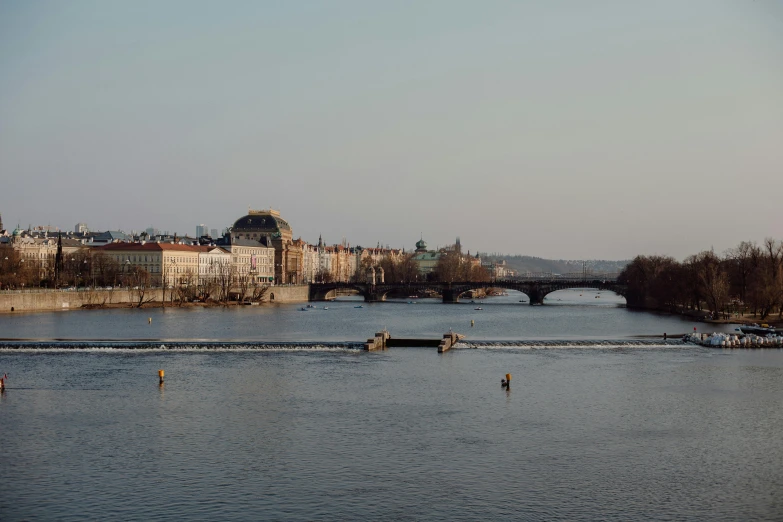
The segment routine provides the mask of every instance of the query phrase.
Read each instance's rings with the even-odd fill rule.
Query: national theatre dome
[[[236,220],[231,230],[231,237],[235,239],[244,239],[260,241],[265,237],[278,238],[288,241],[292,240],[292,230],[289,224],[285,220],[281,218],[279,212],[271,209],[267,210],[250,210],[248,214]]]

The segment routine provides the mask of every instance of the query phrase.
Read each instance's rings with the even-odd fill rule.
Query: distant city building
[[[196,228],[196,238],[199,238],[203,236],[208,236],[209,234],[209,230],[207,226],[203,224],[199,224]]]
[[[267,247],[256,241],[241,239],[232,240],[231,244],[224,247],[231,255],[231,265],[234,269],[237,281],[247,281],[252,284],[257,283],[272,284],[275,280],[275,248],[271,246]]]
[[[487,270],[492,280],[510,279],[518,276],[517,271],[510,268],[507,264],[505,260],[487,260],[485,261],[481,261],[481,266]],[[477,253],[477,258],[479,257]]]
[[[74,232],[78,234],[84,234],[88,232],[89,231],[87,225],[84,223],[77,223],[74,228]]]
[[[229,244],[237,244],[239,240],[252,241],[264,246],[274,248],[274,280],[280,284],[291,283],[297,284],[304,282],[303,265],[303,252],[300,244],[294,242],[292,229],[276,210],[269,209],[267,210],[250,210],[248,214],[238,219],[231,228],[228,237]]]
[[[134,266],[150,273],[152,286],[172,286],[177,285],[194,286],[199,284],[201,275],[216,277],[221,275],[229,259],[229,253],[217,247],[185,245],[177,243],[120,243],[106,244],[97,250],[107,255],[119,268],[120,275],[129,273]]]
[[[219,282],[222,277],[226,274],[232,275],[232,258],[231,253],[220,247],[211,247],[199,253],[199,284],[206,282]]]
[[[212,228],[211,231],[210,236],[211,238],[216,239],[218,236],[218,229]]]
[[[438,251],[429,251],[427,248],[427,243],[422,239],[416,243],[416,249],[414,253],[413,260],[418,266],[419,273],[425,276],[434,272],[442,253]]]
[[[93,236],[92,243],[98,245],[131,240],[132,238],[123,232],[121,231],[106,231]]]
[[[159,235],[159,233],[158,229],[151,227],[150,227],[145,230],[145,233],[146,231],[148,237],[154,237]]]
[[[36,274],[39,279],[53,279],[58,245],[58,235],[49,235],[47,231],[24,231],[17,227],[13,232],[11,241],[0,247],[0,253],[3,248],[13,249],[22,265],[27,270]],[[62,252],[66,262],[72,261],[77,252],[85,248],[84,240],[69,238],[64,236],[59,239],[62,244]],[[8,257],[4,253],[2,257]]]

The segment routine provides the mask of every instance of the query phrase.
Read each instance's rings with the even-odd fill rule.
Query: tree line
[[[783,317],[783,242],[768,238],[761,245],[745,241],[719,256],[712,249],[687,257],[682,263],[669,256],[637,256],[622,271],[618,277],[618,282],[627,286],[626,299],[630,306],[679,312],[691,310],[709,312],[714,318],[751,313],[762,320],[777,312],[779,318]]]

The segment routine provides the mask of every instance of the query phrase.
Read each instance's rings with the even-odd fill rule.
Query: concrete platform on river
[[[376,333],[374,337],[367,340],[365,344],[365,350],[369,351],[378,350],[394,347],[438,347],[438,353],[442,353],[452,348],[457,342],[465,337],[464,335],[451,332],[444,334],[442,338],[438,339],[426,338],[398,338],[392,337],[388,331],[384,330]]]

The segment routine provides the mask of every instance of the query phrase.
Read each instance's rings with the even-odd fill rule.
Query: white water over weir
[[[347,341],[218,341],[196,340],[108,340],[104,341],[66,340],[0,340],[0,353],[23,352],[124,352],[128,353],[177,352],[333,352],[357,353],[367,351],[367,345],[378,339],[379,344],[384,337],[382,332],[364,343]],[[385,343],[382,349],[412,347],[438,348],[439,353],[450,350],[507,350],[556,349],[640,349],[685,347],[690,342],[680,339],[671,339],[664,341],[657,339],[586,339],[551,340],[532,339],[528,340],[466,340],[462,334],[447,333],[441,338],[396,338],[386,332]]]

